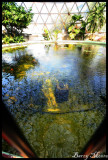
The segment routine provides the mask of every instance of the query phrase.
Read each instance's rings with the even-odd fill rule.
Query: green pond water
[[[2,98],[6,106],[13,116],[30,144],[40,158],[72,158],[75,152],[80,152],[96,130],[99,125],[104,118],[106,113],[106,46],[98,45],[85,45],[65,44],[61,45],[49,44],[32,44],[23,49],[15,50],[4,51],[2,55]],[[2,150],[10,153],[19,154],[12,148],[2,139]]]

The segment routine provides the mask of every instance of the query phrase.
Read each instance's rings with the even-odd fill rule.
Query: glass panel
[[[43,20],[43,22],[47,22],[46,21],[48,18],[48,14],[41,14],[41,16]]]
[[[35,3],[37,7],[39,12],[40,12],[44,4],[44,3],[39,2],[35,2]]]
[[[37,19],[37,23],[43,23],[43,18],[42,20],[41,15],[39,15]]]
[[[51,17],[52,16],[48,16],[48,18],[46,22],[47,23],[53,23],[53,21]]]
[[[62,8],[64,4],[65,3],[60,2],[56,2],[56,6],[59,12],[61,12]]]
[[[38,31],[40,35],[44,33],[43,32],[44,25],[40,24],[38,24]]]
[[[34,16],[32,22],[36,22],[45,24],[45,23],[47,19],[47,23],[51,23],[55,25],[54,23],[57,21],[58,24],[65,22],[65,23],[69,23],[69,21],[71,18],[71,16],[69,15],[66,16],[65,14],[71,14],[69,13],[75,14],[73,13],[78,14],[79,14],[80,10],[81,12],[85,12],[81,15],[85,16],[83,17],[84,21],[87,15],[88,14],[84,14],[89,11],[89,9],[93,8],[96,3],[98,6],[98,2],[55,2],[57,3],[49,2],[23,2],[22,4],[24,7],[29,8],[31,5],[32,7],[32,12],[37,14],[38,15],[34,14]],[[41,12],[41,15],[38,17],[39,12]],[[22,3],[18,2],[18,6],[19,5]],[[50,15],[49,17],[49,13],[50,11]],[[58,14],[60,13],[61,15]]]
[[[85,2],[76,2],[79,10],[80,12],[83,6],[84,6]]]
[[[69,12],[70,12],[74,4],[74,2],[66,2],[66,6],[67,6]]]
[[[58,13],[58,11],[55,4],[54,3],[52,10],[51,8],[51,13]]]
[[[45,4],[44,5],[42,8],[41,13],[49,13],[47,8]]]
[[[64,4],[62,9],[61,12],[62,13],[67,13],[68,11],[68,10],[65,4]]]
[[[96,2],[87,2],[90,10],[94,7]]]
[[[32,21],[33,22],[37,22],[37,19],[39,15],[38,14],[34,14]]]
[[[52,3],[54,2],[47,2],[45,3],[49,12],[50,12],[54,4]]]
[[[53,20],[54,24],[57,20],[58,14],[51,14],[51,16]]]
[[[49,31],[53,30],[54,27],[53,24],[47,24],[47,27]]]
[[[24,2],[25,5],[28,10],[31,6],[32,8],[32,2]]]
[[[39,12],[35,3],[33,3],[32,6],[32,11],[30,12],[34,13],[38,13]]]
[[[81,14],[83,18],[81,19],[86,20],[86,18],[88,14],[86,13],[81,13]]]
[[[81,11],[82,12],[88,12],[89,10],[87,5],[86,2],[84,6]]]
[[[33,27],[30,28],[32,34],[38,34],[39,33],[38,30],[39,30],[37,25],[34,24]]]
[[[78,10],[76,5],[75,3],[71,11],[72,13],[76,12],[74,13],[78,12]]]

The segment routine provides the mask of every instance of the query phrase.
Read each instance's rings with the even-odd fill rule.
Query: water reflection
[[[45,45],[45,48],[44,46],[46,53],[49,53],[49,50],[51,46],[51,44],[47,45]]]
[[[17,56],[15,51],[15,55],[11,61],[11,63],[6,62],[6,59],[4,59],[2,63],[3,71],[7,73],[9,73],[15,77],[15,79],[21,79],[25,77],[26,73],[26,71],[30,69],[31,68],[32,68],[37,65],[39,65],[38,60],[35,59],[32,55],[28,55],[27,52],[25,55],[25,51],[23,55],[18,52]]]
[[[57,85],[55,89],[55,93],[56,101],[57,103],[61,103],[65,101],[68,101],[69,89],[67,84],[63,84],[63,82],[59,82],[58,84],[57,82]]]
[[[62,158],[66,157],[70,158],[75,151],[79,152],[84,146],[100,123],[105,116],[106,96],[106,73],[105,62],[106,56],[105,51],[105,47],[101,46],[87,45],[76,45],[70,44],[60,45],[56,44],[54,45],[34,44],[29,46],[21,52],[17,51],[14,53],[7,55],[11,58],[8,60],[6,59],[7,53],[4,53],[3,56],[2,88],[3,92],[2,96],[5,103],[10,111],[13,115],[23,131],[25,135],[34,149],[38,154],[39,157],[54,158]],[[6,149],[4,144],[4,148]]]

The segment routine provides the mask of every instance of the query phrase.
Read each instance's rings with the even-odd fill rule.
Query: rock
[[[55,89],[55,95],[57,103],[60,103],[68,100],[69,91],[68,86],[67,84],[63,84],[61,81],[59,84],[58,83]]]

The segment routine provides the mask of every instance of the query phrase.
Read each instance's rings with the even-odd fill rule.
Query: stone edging
[[[79,43],[90,44],[95,44],[106,45],[106,42],[92,41],[85,41],[71,40],[64,40],[60,41],[31,41],[19,43],[6,44],[2,45],[2,48],[7,47],[12,47],[13,48],[17,46],[26,46],[30,44],[43,43],[52,43],[65,44],[63,43],[68,44],[75,44]]]

